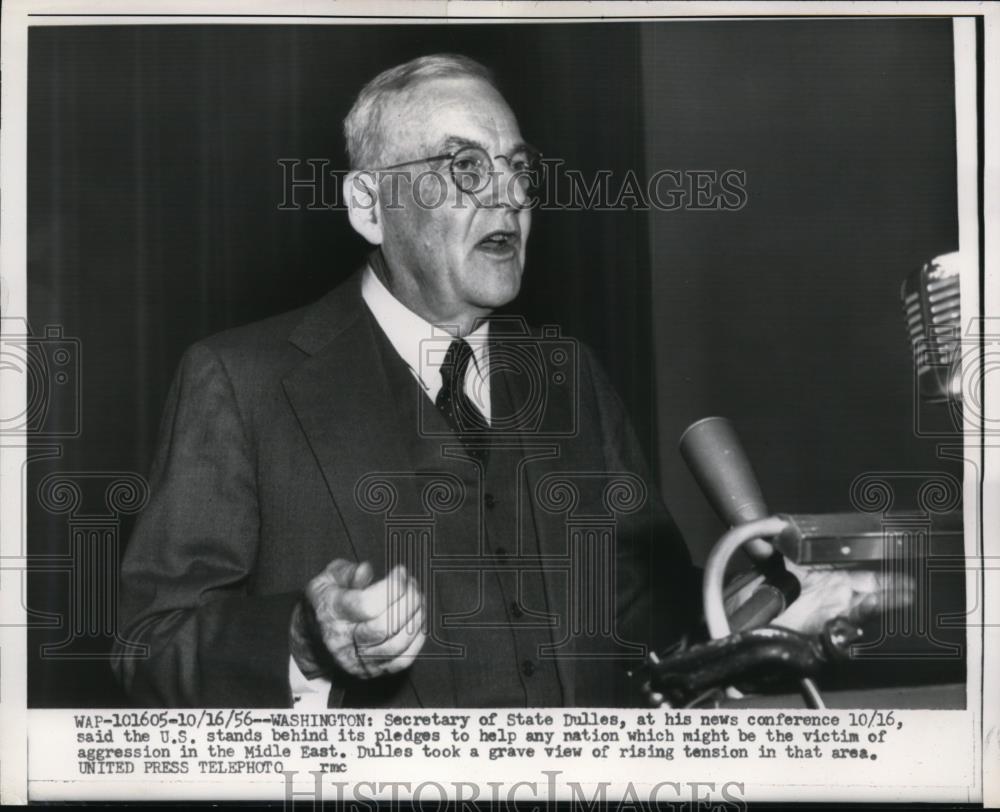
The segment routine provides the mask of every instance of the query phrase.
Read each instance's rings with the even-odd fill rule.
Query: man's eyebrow
[[[477,147],[488,152],[488,149],[481,142],[465,137],[453,135],[448,135],[440,142],[442,151],[447,152],[452,152],[465,147]]]
[[[491,155],[489,148],[481,142],[476,140],[460,136],[450,135],[444,138],[440,143],[440,148],[442,152],[453,152],[466,147],[477,147]],[[532,149],[528,143],[521,140],[511,148],[508,154],[513,155],[521,151]]]

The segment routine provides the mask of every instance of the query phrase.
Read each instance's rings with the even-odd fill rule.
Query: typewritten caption
[[[636,712],[546,710],[516,711],[348,711],[306,712],[234,710],[74,712],[72,718],[77,776],[278,775],[289,770],[309,770],[348,776],[374,763],[407,758],[440,763],[460,759],[468,769],[470,759],[483,763],[538,761],[551,764],[586,759],[691,764],[722,759],[729,763],[792,760],[796,762],[875,762],[908,734],[904,714],[892,711],[763,711],[735,713],[722,710],[659,710]]]

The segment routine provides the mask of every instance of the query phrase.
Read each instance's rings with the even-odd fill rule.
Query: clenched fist
[[[303,599],[293,613],[290,631],[290,650],[300,670],[308,678],[324,675],[331,663],[353,676],[366,679],[397,672],[410,666],[425,643],[423,597],[418,584],[401,565],[396,567],[382,580],[372,583],[373,569],[368,562],[357,564],[336,558],[307,585]]]

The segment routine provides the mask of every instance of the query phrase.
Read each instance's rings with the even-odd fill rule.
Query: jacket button
[[[484,502],[485,506],[489,509],[494,509],[496,502],[496,500],[492,493],[486,493],[484,497]]]
[[[510,611],[511,615],[515,618],[521,618],[524,614],[518,602],[513,600],[510,605]]]
[[[495,549],[495,553],[496,557],[501,558],[506,558],[508,555],[508,550],[504,547],[500,546]]]
[[[528,677],[532,676],[536,672],[536,667],[532,660],[524,660],[521,665],[521,670],[524,675]]]

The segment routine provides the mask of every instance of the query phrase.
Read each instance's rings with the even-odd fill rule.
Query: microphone
[[[680,452],[699,486],[715,511],[726,524],[733,526],[768,517],[769,513],[753,469],[731,422],[724,417],[706,417],[690,425],[684,432],[679,441]],[[756,561],[766,560],[773,552],[772,546],[760,539],[744,546]]]
[[[909,274],[902,284],[900,294],[914,354],[918,392],[921,399],[927,403],[962,402],[961,360],[959,355],[961,325],[960,314],[960,276],[961,256],[958,251],[935,257]]]
[[[681,454],[706,497],[719,516],[731,527],[770,516],[755,474],[732,423],[724,417],[707,417],[695,422],[684,431],[678,444]],[[735,631],[764,625],[778,615],[800,594],[799,580],[785,569],[783,556],[768,542],[757,539],[744,546],[760,571],[765,575],[765,582],[730,616],[730,626]]]

